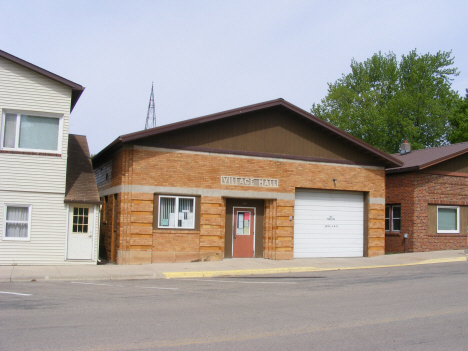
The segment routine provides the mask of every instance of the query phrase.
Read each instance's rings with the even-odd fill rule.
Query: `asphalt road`
[[[202,279],[66,282],[28,282],[0,283],[0,350],[185,350],[461,350],[468,350],[468,262],[389,268],[247,277],[233,277]]]

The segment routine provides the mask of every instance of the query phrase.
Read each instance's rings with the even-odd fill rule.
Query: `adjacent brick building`
[[[392,156],[404,162],[403,166],[387,169],[386,174],[386,252],[404,252],[406,247],[406,252],[415,252],[454,249],[465,249],[467,245],[468,215],[468,143],[461,143],[435,148],[411,151],[409,143],[402,143],[402,153]]]
[[[281,99],[262,103],[121,136],[94,157],[93,166],[102,202],[101,248],[109,260],[122,264],[208,260],[219,260],[231,257],[255,257],[273,259],[292,259],[296,257],[339,256],[376,256],[385,252],[385,168],[401,166],[401,162]]]

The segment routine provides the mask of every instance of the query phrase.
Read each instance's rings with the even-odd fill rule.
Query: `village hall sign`
[[[263,187],[278,187],[279,183],[279,179],[271,179],[257,178],[243,177],[221,176],[221,184],[224,185],[246,186]]]

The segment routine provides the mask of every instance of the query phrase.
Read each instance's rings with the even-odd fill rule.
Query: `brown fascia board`
[[[120,136],[93,157],[93,167],[98,167],[103,156],[112,152],[120,146],[120,144],[131,141],[183,128],[235,115],[273,106],[277,105],[279,101],[285,101],[282,99],[278,99],[234,109],[209,115],[191,119],[170,124],[145,130],[127,134]]]
[[[403,167],[386,169],[385,172],[386,174],[403,173],[408,172],[419,171],[421,167],[417,166],[412,166],[414,167],[409,167],[405,168]]]
[[[403,162],[369,144],[338,128],[327,122],[288,102],[283,100],[285,106],[308,119],[314,122],[331,131],[352,143],[357,144],[371,153],[375,154],[391,163],[401,166],[403,165]]]
[[[70,112],[72,111],[75,105],[79,99],[85,88],[80,85],[39,67],[19,58],[8,53],[4,51],[0,50],[0,57],[1,57],[33,71],[46,77],[50,79],[60,83],[72,89]]]
[[[167,132],[208,122],[230,117],[271,107],[282,106],[291,111],[296,113],[312,122],[317,124],[348,141],[359,146],[389,163],[393,166],[402,166],[403,162],[384,152],[347,133],[325,121],[288,102],[281,98],[225,111],[184,121],[178,122],[163,126],[123,135],[118,138],[95,156],[98,162],[101,156],[115,148],[121,143],[127,143],[139,139]]]
[[[279,105],[279,102],[285,102],[282,98],[274,100],[225,111],[183,121],[170,124],[163,126],[136,132],[124,135],[121,136],[123,142],[126,142],[167,132],[208,122],[246,113]]]
[[[87,204],[91,204],[102,205],[103,203],[103,201],[97,201],[79,200],[70,199],[66,199],[65,198],[64,203],[72,203]]]

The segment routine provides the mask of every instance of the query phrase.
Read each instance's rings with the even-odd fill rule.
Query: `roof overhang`
[[[386,174],[404,173],[407,172],[419,171],[421,167],[417,166],[413,166],[415,167],[408,167],[406,168],[402,167],[398,168],[394,168],[386,169]]]
[[[188,127],[199,125],[205,123],[239,115],[272,107],[281,106],[318,125],[328,130],[334,134],[356,145],[383,160],[385,164],[395,167],[402,166],[403,162],[392,156],[378,149],[347,133],[325,121],[294,105],[281,98],[221,112],[170,124],[163,126],[127,134],[120,136],[93,157],[93,161],[100,162],[102,157],[114,151],[124,144],[144,138]]]
[[[466,148],[466,149],[455,152],[449,155],[444,156],[428,162],[419,166],[419,167],[421,170],[432,166],[442,162],[446,161],[464,154],[468,153],[468,148]]]
[[[79,200],[70,199],[66,199],[65,198],[64,203],[72,203],[85,204],[102,205],[103,203],[103,201],[97,201]]]
[[[79,99],[85,88],[82,86],[55,74],[39,67],[19,58],[8,53],[4,51],[0,50],[0,57],[10,61],[48,78],[64,85],[72,89],[70,112],[72,111],[75,105]]]
[[[409,166],[405,167],[405,166],[387,169],[386,170],[386,174],[390,174],[399,173],[419,171],[426,169],[430,167],[449,160],[462,155],[468,153],[468,146],[467,148],[439,157],[422,164]]]

